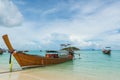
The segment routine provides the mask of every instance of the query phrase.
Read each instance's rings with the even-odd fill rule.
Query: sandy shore
[[[1,73],[0,76],[0,80],[93,80],[93,77],[90,77],[77,74],[78,75],[68,75],[68,73],[59,74],[53,71],[53,72],[46,71],[42,71],[34,69],[29,69],[31,70],[24,70],[15,72],[11,72]]]

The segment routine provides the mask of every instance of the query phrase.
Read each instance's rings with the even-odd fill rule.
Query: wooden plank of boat
[[[43,66],[55,64],[62,63],[73,59],[73,56],[71,55],[67,56],[69,57],[63,58],[52,58],[44,57],[36,55],[32,55],[20,52],[18,52],[14,51],[14,50],[10,42],[7,34],[5,35],[3,35],[3,37],[4,41],[11,53],[15,58],[19,64],[22,68],[26,67],[30,67]]]

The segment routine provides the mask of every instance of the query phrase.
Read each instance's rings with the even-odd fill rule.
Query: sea
[[[80,50],[82,51],[76,51],[75,54],[76,52],[74,59],[70,61],[64,63],[48,66],[34,68],[22,69],[21,68],[17,62],[14,58],[14,56],[12,60],[13,64],[13,72],[9,72],[9,56],[11,56],[7,52],[1,55],[0,56],[0,80],[120,80],[120,50],[112,50],[110,55],[104,54],[99,49],[98,51],[94,50],[95,51],[87,50],[88,51],[82,50],[84,51]],[[34,50],[34,51],[27,52],[27,54],[42,55],[44,56],[45,55],[45,51]],[[12,77],[7,77],[10,75],[12,75]],[[80,57],[79,55],[80,53]]]

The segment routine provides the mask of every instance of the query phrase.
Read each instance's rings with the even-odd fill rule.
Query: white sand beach
[[[52,72],[44,71],[39,71],[35,70],[35,72],[32,68],[32,70],[27,70],[14,72],[4,73],[0,74],[0,80],[94,80],[94,77],[90,77],[81,75],[80,74],[76,75],[70,75],[66,73],[61,74]]]

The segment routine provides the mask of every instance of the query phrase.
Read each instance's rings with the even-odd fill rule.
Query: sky
[[[5,48],[6,48],[6,44],[5,46],[3,39],[2,41],[2,35],[7,34],[8,34],[9,37],[12,44],[15,49],[23,50],[24,49],[29,49],[34,50],[38,49],[38,50],[42,49],[46,50],[47,49],[61,49],[60,44],[66,43],[65,44],[69,43],[81,49],[101,49],[107,46],[109,46],[113,49],[120,49],[120,0],[0,0],[0,47]]]

